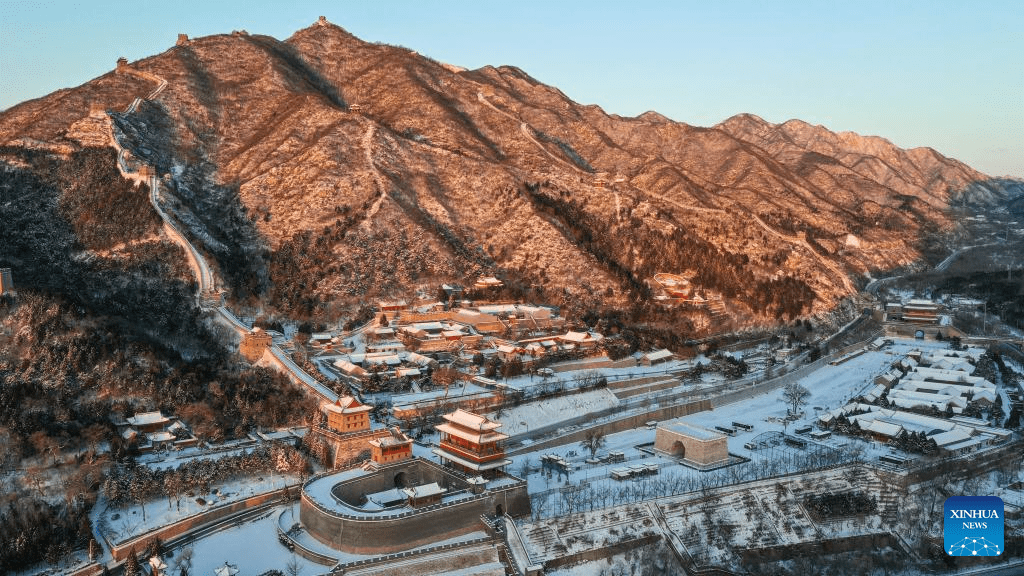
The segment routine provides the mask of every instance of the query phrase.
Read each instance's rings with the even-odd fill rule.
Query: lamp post
[[[528,434],[529,432],[529,425],[524,421],[520,421],[520,425],[522,425],[526,427],[526,431],[525,434]]]

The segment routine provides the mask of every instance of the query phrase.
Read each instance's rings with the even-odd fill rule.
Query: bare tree
[[[292,553],[291,559],[286,563],[285,567],[285,571],[288,576],[299,576],[301,572],[304,567],[304,564],[298,560],[298,558]]]
[[[519,470],[521,478],[526,479],[529,473],[530,469],[530,460],[529,456],[524,456],[523,460],[521,461]]]
[[[604,433],[596,429],[591,429],[586,434],[585,438],[580,442],[580,446],[590,451],[592,459],[598,451],[606,445],[606,439]]]
[[[449,367],[442,367],[433,371],[431,375],[432,382],[436,385],[443,386],[445,390],[445,398],[447,398],[449,387],[453,384],[457,382],[460,375],[456,369]]]
[[[180,576],[189,576],[192,567],[193,551],[192,547],[186,547],[178,553],[176,565]]]
[[[807,399],[811,396],[811,392],[797,382],[790,382],[783,388],[782,400],[788,405],[790,414],[795,414],[799,413],[800,409],[808,403]]]

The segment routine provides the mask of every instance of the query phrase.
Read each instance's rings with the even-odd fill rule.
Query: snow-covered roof
[[[175,437],[172,433],[164,431],[151,433],[146,435],[150,442],[155,443],[165,442],[169,442],[175,440]]]
[[[519,305],[517,310],[527,316],[541,319],[550,317],[552,312],[551,309],[541,306]]]
[[[723,434],[697,425],[678,420],[658,424],[658,427],[669,431],[676,432],[701,441],[709,441],[726,438]]]
[[[405,356],[407,362],[413,363],[417,364],[421,366],[426,366],[431,364],[435,361],[429,357],[420,354],[415,352],[407,352]]]
[[[649,352],[644,356],[650,361],[661,360],[670,358],[673,356],[672,352],[666,349],[662,349]]]
[[[970,449],[983,444],[982,440],[978,438],[972,438],[970,439],[944,446],[945,450],[952,452],[968,451]]]
[[[477,308],[481,313],[493,315],[500,314],[516,314],[518,310],[515,304],[498,304],[494,305],[488,305],[478,306]]]
[[[373,364],[400,365],[402,361],[400,356],[396,354],[387,352],[377,353],[366,354],[363,361]]]
[[[233,576],[237,575],[239,571],[237,566],[228,564],[226,561],[223,566],[219,567],[214,570],[215,576]]]
[[[413,329],[418,330],[422,330],[428,332],[439,332],[443,330],[443,327],[441,323],[437,321],[432,322],[425,322],[415,323],[412,325]]]
[[[127,418],[128,423],[137,426],[143,426],[157,424],[163,424],[170,421],[159,411],[150,412],[138,413],[131,417]]]
[[[942,357],[930,362],[929,368],[956,371],[960,371],[968,373],[973,372],[974,367],[968,360],[963,358]]]
[[[995,385],[983,377],[975,376],[971,376],[969,372],[961,370],[952,370],[924,367],[916,367],[912,372],[907,375],[907,379],[922,380],[929,380],[939,382],[969,384],[973,386],[979,386],[992,389],[995,389]]]
[[[594,332],[585,332],[569,331],[564,335],[558,337],[565,342],[576,343],[580,343],[600,340],[604,338],[601,334]]]
[[[506,434],[490,431],[484,431],[482,432],[470,430],[446,423],[436,426],[436,430],[443,434],[448,434],[478,445],[487,444],[500,441],[509,438]]]
[[[403,435],[400,438],[393,435],[374,439],[367,442],[373,446],[382,447],[398,446],[400,445],[411,444],[413,440]]]
[[[989,422],[982,419],[964,416],[956,416],[949,419],[952,421],[958,423],[964,424],[971,427],[977,428],[979,427],[986,428],[990,426]]]
[[[902,407],[911,407],[919,405],[934,405],[941,410],[945,409],[947,405],[953,405],[962,408],[967,406],[967,400],[958,394],[933,393],[911,390],[893,389],[889,395],[889,400]]]
[[[957,427],[951,430],[935,434],[929,437],[930,439],[935,441],[938,446],[942,447],[964,441],[972,437],[972,434],[970,429],[963,427]]]
[[[487,431],[494,430],[502,426],[501,423],[473,413],[458,408],[455,412],[442,416],[446,420],[462,427],[477,431]]]
[[[397,377],[413,377],[421,375],[421,371],[417,368],[400,368],[396,369],[395,373]]]
[[[359,402],[359,400],[351,396],[341,396],[333,403],[326,403],[322,404],[322,408],[327,411],[344,414],[352,414],[362,412],[367,412],[372,410],[372,406],[366,405]]]
[[[972,401],[976,402],[981,401],[993,402],[994,403],[996,395],[994,391],[986,389],[980,389],[976,388],[972,397]]]
[[[901,376],[891,370],[877,377],[877,380],[881,380],[891,385],[893,383],[899,380]]]
[[[331,333],[325,332],[318,332],[311,335],[311,339],[317,341],[330,341],[332,337]]]
[[[340,370],[351,375],[363,375],[367,374],[366,370],[348,361],[339,359],[334,362],[333,365]]]
[[[875,386],[867,393],[863,395],[864,399],[868,402],[873,402],[879,398],[885,390],[886,388],[884,385],[880,384]]]
[[[876,420],[871,420],[866,426],[862,424],[862,428],[871,432],[891,437],[896,437],[902,432],[903,427],[897,424]]]
[[[407,496],[414,499],[440,495],[446,492],[446,490],[440,487],[437,482],[433,482],[433,483],[406,488],[401,491],[407,495]]]

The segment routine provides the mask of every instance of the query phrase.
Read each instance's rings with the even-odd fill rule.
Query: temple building
[[[446,422],[436,426],[441,435],[440,448],[432,451],[448,465],[466,473],[493,476],[512,461],[505,458],[503,442],[509,436],[496,431],[503,424],[460,409],[443,416]]]
[[[915,299],[908,302],[902,306],[902,316],[904,321],[913,323],[926,324],[935,324],[939,322],[940,305],[929,300]]]
[[[351,396],[344,396],[339,398],[333,403],[325,403],[321,405],[321,410],[326,416],[326,426],[331,430],[343,434],[370,430],[370,423],[369,414],[372,410],[372,406],[363,404],[357,399]]]

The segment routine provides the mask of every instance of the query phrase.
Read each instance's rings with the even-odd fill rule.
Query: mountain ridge
[[[576,101],[514,66],[485,66],[472,71],[434,61],[405,48],[364,42],[334,24],[317,23],[283,40],[240,32],[194,39],[126,67],[166,79],[168,88],[133,114],[108,113],[115,135],[124,146],[167,177],[174,212],[215,259],[233,297],[299,316],[331,316],[332,302],[408,293],[414,286],[443,281],[468,281],[483,273],[502,275],[518,295],[583,309],[603,305],[650,309],[652,273],[693,271],[696,286],[727,301],[732,326],[826,312],[854,291],[849,279],[922,261],[921,236],[954,229],[948,210],[955,205],[995,206],[1020,195],[1021,184],[990,178],[929,148],[900,149],[884,138],[835,132],[796,119],[774,125],[752,114],[738,114],[712,127],[695,127],[650,111],[628,119]],[[71,128],[97,109],[120,110],[151,89],[139,77],[114,71],[80,86],[13,107],[0,115],[0,141],[79,145]],[[784,304],[760,293],[781,280],[798,287],[799,300]],[[684,315],[695,332],[717,329],[707,311],[693,310]]]

